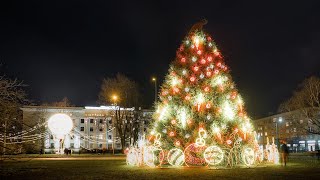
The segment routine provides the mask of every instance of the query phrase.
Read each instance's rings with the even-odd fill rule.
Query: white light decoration
[[[234,118],[235,114],[235,113],[231,106],[229,102],[226,101],[223,106],[223,113],[224,117],[230,120],[232,120]]]
[[[223,161],[224,157],[224,153],[220,147],[213,145],[215,146],[209,146],[204,152],[204,157],[206,162],[210,165],[217,165],[221,163]]]
[[[137,166],[139,165],[139,163],[138,150],[134,148],[130,148],[128,153],[126,159],[128,165]]]
[[[174,87],[174,86],[178,85],[179,81],[177,77],[172,77],[171,82],[171,86]]]
[[[192,61],[195,62],[197,61],[197,58],[196,57],[192,57]]]
[[[183,108],[179,111],[178,115],[179,113],[179,119],[183,128],[186,128],[187,114],[185,109]]]
[[[160,121],[163,120],[166,115],[166,113],[168,108],[169,107],[165,106],[159,109],[161,110],[158,112],[160,112],[159,119]]]
[[[185,161],[185,157],[184,153],[181,149],[175,148],[171,149],[168,153],[167,158],[168,162],[170,165],[178,167],[183,165]]]
[[[66,135],[71,131],[73,127],[73,123],[71,118],[68,115],[64,114],[56,114],[52,116],[51,116],[48,121],[48,126],[50,130],[56,137],[61,139],[62,138]]]
[[[242,158],[244,163],[248,166],[252,166],[254,164],[255,160],[255,154],[253,149],[251,148],[245,148],[244,150],[243,148],[242,154]]]
[[[220,86],[224,84],[228,79],[226,76],[219,75],[221,76],[216,76],[212,81],[212,86]]]
[[[196,103],[198,104],[202,104],[205,100],[205,99],[202,93],[199,93],[197,96]]]

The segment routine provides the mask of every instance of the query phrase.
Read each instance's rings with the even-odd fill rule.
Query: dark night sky
[[[153,96],[153,85],[149,78],[154,74],[162,80],[168,69],[169,63],[174,59],[176,50],[192,24],[205,17],[210,22],[205,26],[205,30],[212,35],[222,53],[240,92],[244,97],[249,114],[253,117],[261,117],[271,112],[275,112],[280,102],[289,97],[293,89],[305,78],[314,74],[319,75],[320,65],[320,6],[314,1],[289,1],[285,2],[275,1],[234,2],[225,0],[217,1],[165,1],[128,2],[100,0],[96,1],[30,1],[5,1],[0,3],[0,60],[3,65],[1,70],[10,76],[19,78],[29,85],[27,89],[30,98],[38,102],[47,102],[59,100],[66,96],[76,105],[95,105],[102,78],[115,75],[118,71],[139,82],[145,95],[146,104],[152,104]]]

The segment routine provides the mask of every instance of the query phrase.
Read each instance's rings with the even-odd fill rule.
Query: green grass
[[[267,166],[252,168],[220,169],[198,168],[190,168],[186,167],[180,168],[169,168],[171,167],[161,168],[133,167],[126,165],[125,160],[122,158],[115,160],[110,157],[110,160],[104,159],[98,159],[94,160],[86,157],[82,157],[82,160],[75,160],[71,159],[67,160],[56,159],[44,160],[29,160],[25,159],[20,161],[7,160],[0,162],[0,179],[133,179],[137,180],[144,179],[222,179],[318,179],[320,176],[320,166],[318,161],[300,159],[295,159],[294,162],[290,162],[287,167],[277,166]]]

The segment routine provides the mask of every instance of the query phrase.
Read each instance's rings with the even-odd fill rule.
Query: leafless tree
[[[11,151],[9,150],[16,151],[16,147],[12,146],[7,146],[6,143],[8,139],[7,137],[19,131],[21,131],[22,127],[22,114],[19,108],[23,105],[27,103],[25,90],[24,92],[23,88],[24,86],[23,82],[16,79],[11,79],[4,76],[0,76],[0,130],[0,134],[2,134],[3,143],[1,143],[3,153],[7,152]]]
[[[48,106],[63,107],[70,107],[75,106],[71,104],[70,100],[66,97],[65,97],[60,101],[49,103],[43,103],[42,106]]]
[[[296,91],[294,91],[293,96],[279,106],[279,111],[283,112],[298,111],[301,117],[307,120],[307,126],[301,126],[301,129],[302,128],[309,133],[316,134],[320,134],[320,80],[317,76],[312,76],[312,77],[305,79],[298,87]]]
[[[132,124],[135,123],[135,118],[133,110],[128,110],[128,108],[134,108],[138,106],[139,100],[139,93],[138,84],[124,75],[118,73],[115,78],[107,78],[103,79],[99,96],[99,102],[102,104],[112,104],[116,103],[115,111],[114,115],[115,123],[114,123],[117,133],[120,138],[122,148],[124,150],[127,138],[131,138],[131,132]],[[118,97],[115,99],[112,97],[114,96]]]

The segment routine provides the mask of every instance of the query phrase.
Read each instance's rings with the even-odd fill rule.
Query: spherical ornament
[[[190,95],[186,95],[185,98],[185,100],[189,101],[191,99]]]
[[[170,165],[178,167],[183,165],[185,157],[185,156],[182,150],[177,148],[175,148],[171,149],[168,153],[167,158],[168,162]]]
[[[174,118],[172,121],[171,119],[171,124],[175,125],[176,124],[176,120]]]
[[[185,71],[184,69],[182,72],[183,75],[186,75],[187,73],[186,69]]]
[[[189,92],[190,89],[187,87],[185,88],[185,92]]]
[[[168,96],[168,100],[172,101],[170,100],[172,100],[172,96]]]
[[[198,50],[197,53],[199,55],[201,55],[202,51],[200,50]]]
[[[130,148],[127,155],[126,160],[126,161],[128,165],[137,166],[139,165],[139,153],[138,149],[134,148]]]
[[[163,129],[162,131],[163,133],[167,133],[167,129]]]
[[[191,41],[187,40],[185,41],[186,45],[189,45],[191,43],[189,42]]]
[[[221,67],[222,63],[221,65],[221,62],[218,62],[217,65],[219,67]]]
[[[192,50],[195,46],[193,45],[191,45]]]
[[[186,61],[186,58],[183,57],[183,59],[182,57],[180,61],[183,63],[187,62]]]
[[[208,56],[207,58],[208,62],[211,62],[212,60],[212,56]]]
[[[196,73],[199,69],[199,67],[198,66],[194,66],[193,69]]]
[[[200,63],[203,64],[207,63],[206,62],[206,60],[205,59],[201,59]]]
[[[219,72],[219,70],[214,70],[214,74],[218,74]]]
[[[207,103],[206,106],[207,109],[210,109],[211,108],[211,104],[209,103]]]
[[[180,141],[176,141],[175,144],[176,146],[180,146],[181,145]]]
[[[204,74],[201,73],[200,78],[203,79],[204,78]]]
[[[229,145],[233,144],[231,143],[233,142],[229,139],[225,142]]]
[[[73,127],[73,122],[71,118],[68,115],[64,114],[56,114],[52,116],[51,116],[48,121],[48,126],[53,135],[54,135],[58,138],[61,139],[71,131]]]
[[[192,57],[192,61],[195,62],[197,61],[197,58],[196,57]]]
[[[213,145],[214,146],[209,146],[204,152],[204,157],[206,162],[210,165],[217,165],[221,163],[223,161],[224,157],[224,153],[220,147]]]
[[[162,163],[164,157],[164,153],[162,149],[159,147],[151,146],[147,146],[143,148],[143,161],[147,166],[152,167],[160,166]]]
[[[212,43],[211,42],[207,44],[209,45],[207,46],[212,47]]]
[[[169,134],[169,136],[173,137],[174,135],[175,137],[175,134],[172,130]]]
[[[205,92],[209,92],[210,89],[209,86],[206,86],[204,89]]]
[[[204,151],[207,147],[205,145],[201,146],[199,146],[195,143],[193,143],[191,144],[185,148],[184,152],[185,156],[185,162],[187,166],[202,166],[206,164],[206,162],[203,156]]]
[[[214,68],[214,65],[212,64],[211,63],[209,67],[212,69]]]
[[[207,120],[210,120],[211,119],[211,115],[207,115]]]
[[[193,76],[191,78],[190,76],[190,81],[193,82],[194,82],[196,78]]]
[[[190,134],[186,134],[185,137],[185,138],[189,138],[190,136]]]
[[[250,166],[254,164],[255,160],[255,154],[253,149],[251,148],[244,148],[242,152],[242,158],[244,163],[248,166]]]

